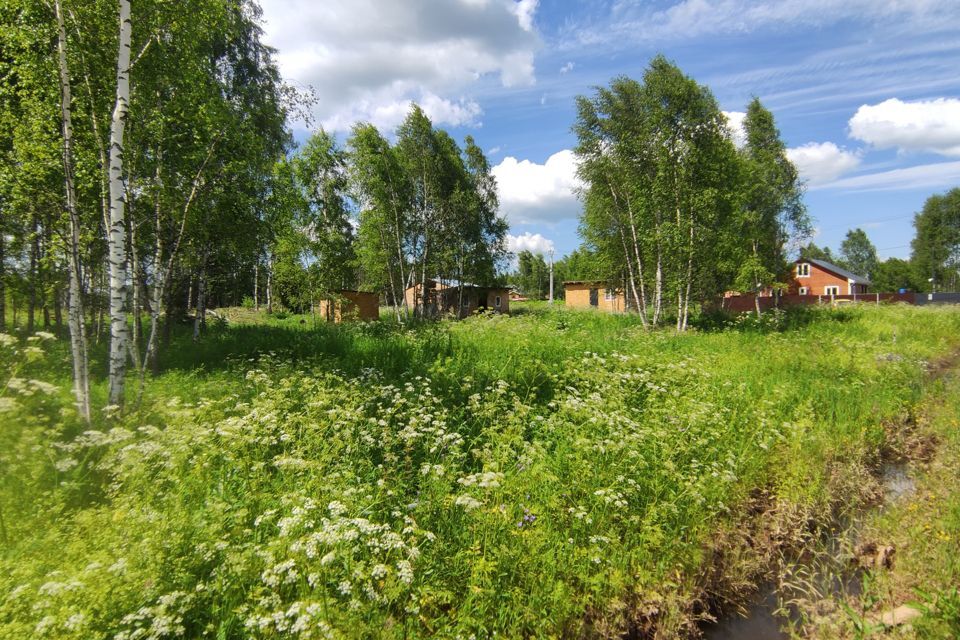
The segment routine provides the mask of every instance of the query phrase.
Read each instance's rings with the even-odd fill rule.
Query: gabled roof
[[[871,281],[867,277],[858,275],[841,267],[822,260],[810,258],[806,259],[800,258],[797,263],[805,262],[817,265],[822,269],[829,271],[848,280],[856,284],[861,284],[870,285]]]

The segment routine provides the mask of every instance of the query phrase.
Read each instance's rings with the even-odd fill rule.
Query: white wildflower
[[[469,495],[464,494],[456,498],[455,503],[457,506],[461,506],[467,511],[473,510],[482,506],[483,503]]]
[[[397,562],[396,566],[397,568],[399,578],[403,583],[408,584],[412,583],[414,576],[412,565],[408,560],[402,560]]]
[[[121,575],[125,573],[128,567],[128,562],[125,557],[121,557],[114,562],[107,570],[109,572],[116,575]]]
[[[74,468],[79,464],[77,460],[72,458],[66,458],[57,461],[54,465],[55,469],[60,473],[64,473]]]

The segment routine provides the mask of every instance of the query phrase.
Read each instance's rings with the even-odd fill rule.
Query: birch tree
[[[646,322],[655,327],[661,323],[668,299],[674,299],[673,315],[678,332],[687,328],[692,300],[709,297],[727,276],[716,276],[730,270],[728,235],[737,195],[737,163],[733,148],[725,134],[725,121],[713,96],[660,55],[652,60],[640,82],[624,77],[614,79],[609,88],[599,88],[593,98],[578,97],[578,115],[575,127],[580,176],[586,185],[582,195],[586,206],[580,227],[591,248],[608,256],[613,272],[604,277],[621,283]]]
[[[65,206],[69,220],[69,231],[67,247],[69,290],[68,303],[68,323],[71,339],[71,349],[73,366],[74,388],[78,412],[86,422],[90,422],[90,406],[88,350],[84,320],[80,250],[81,226],[74,180],[74,142],[72,118],[72,89],[67,54],[67,39],[64,15],[61,0],[54,0],[54,8],[57,25],[57,46],[61,101],[61,118],[63,142],[63,163]]]
[[[408,284],[407,254],[406,243],[409,223],[408,215],[411,208],[409,182],[404,174],[396,151],[374,126],[368,123],[362,123],[355,126],[348,141],[350,182],[352,196],[359,206],[357,251],[360,269],[367,284],[377,288],[387,288],[396,314],[399,319],[401,306],[406,307],[405,288]]]
[[[119,34],[117,47],[116,82],[116,92],[110,130],[109,169],[110,222],[108,244],[110,319],[109,380],[109,401],[111,405],[123,406],[127,351],[127,293],[125,191],[124,184],[123,162],[126,124],[129,113],[131,45],[133,29],[130,0],[118,0],[119,14]]]
[[[773,114],[762,105],[759,99],[754,98],[748,106],[744,124],[746,142],[740,151],[743,195],[740,211],[740,233],[744,242],[735,289],[754,292],[756,313],[760,314],[759,295],[765,289],[787,280],[786,243],[790,240],[809,236],[811,225],[802,199],[803,189],[797,170],[786,156],[786,147],[775,124]]]

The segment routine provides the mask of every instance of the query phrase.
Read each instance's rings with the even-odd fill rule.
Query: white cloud
[[[526,232],[518,236],[510,235],[507,236],[507,244],[508,250],[512,253],[518,253],[525,250],[536,254],[545,255],[554,250],[554,245],[553,241],[546,238],[539,233],[533,234]]]
[[[575,66],[575,63],[571,61],[563,65],[560,70],[560,74],[563,75],[573,70]]]
[[[414,101],[409,99],[390,101],[384,98],[384,101],[370,100],[361,100],[342,109],[337,113],[323,121],[324,127],[332,131],[344,131],[350,129],[355,122],[364,121],[370,122],[380,129],[388,131],[397,127],[408,114]],[[416,101],[435,124],[443,123],[452,126],[468,125],[479,126],[482,109],[475,101],[462,99],[455,101],[448,100],[426,91]]]
[[[787,156],[796,167],[801,177],[805,179],[811,187],[816,187],[837,179],[842,175],[851,171],[859,166],[861,159],[857,153],[840,148],[832,142],[816,143],[812,142],[798,147],[787,149]]]
[[[581,184],[576,175],[576,160],[572,150],[566,149],[551,155],[543,165],[526,160],[519,161],[513,157],[507,157],[491,170],[497,179],[501,209],[511,223],[521,224],[539,221],[555,221],[578,217],[581,208],[575,192]]]
[[[486,76],[498,76],[504,86],[523,86],[535,83],[533,60],[540,41],[532,26],[537,6],[536,0],[403,0],[263,0],[265,41],[279,50],[276,57],[284,78],[298,86],[313,86],[318,99],[313,115],[326,127],[335,131],[347,128],[358,118],[377,120],[382,124],[396,124],[396,111],[403,111],[411,101],[433,102],[431,114],[439,125],[475,124],[481,110],[477,104],[468,98],[451,98]]]
[[[843,189],[853,191],[890,191],[912,189],[925,189],[954,186],[960,181],[960,161],[954,161],[922,165],[843,179],[823,185],[823,188],[836,189]]]
[[[511,10],[517,16],[519,24],[525,31],[533,31],[533,20],[535,12],[540,0],[519,0],[515,2],[511,1]]]
[[[895,98],[875,105],[862,105],[849,122],[850,136],[879,148],[896,148],[902,152],[927,151],[947,156],[960,156],[960,99],[942,98],[927,101],[905,102]]]
[[[712,34],[737,33],[748,33],[761,29],[789,28],[794,25],[821,27],[850,20],[873,22],[909,23],[934,28],[957,22],[956,0],[847,0],[840,2],[833,0],[686,0],[671,4],[667,9],[652,9],[650,4],[633,0],[618,0],[613,7],[611,18],[620,34],[632,40],[641,39],[689,38]],[[589,31],[581,36],[590,43],[600,34],[595,31]]]
[[[727,119],[728,123],[727,127],[730,135],[730,138],[738,148],[744,146],[746,142],[746,133],[743,122],[746,116],[746,112],[732,111],[724,111],[722,112]]]
[[[487,151],[487,155],[490,156],[495,155],[501,152],[502,148],[498,145],[488,149]]]

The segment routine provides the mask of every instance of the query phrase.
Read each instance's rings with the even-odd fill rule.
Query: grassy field
[[[133,376],[126,413],[103,412],[91,430],[76,421],[70,403],[67,340],[0,336],[0,638],[101,638],[547,637],[689,635],[704,612],[741,596],[770,553],[868,501],[862,485],[878,467],[896,425],[946,387],[928,382],[927,370],[960,346],[960,313],[950,308],[862,307],[707,322],[686,335],[644,331],[634,317],[518,305],[514,315],[405,326],[390,321],[352,326],[315,326],[310,316],[257,317],[239,312],[194,344],[179,331],[138,407]],[[95,401],[105,404],[100,355]]]

